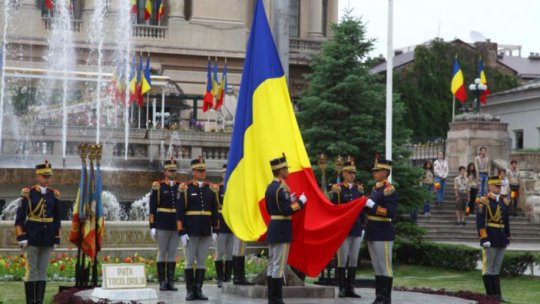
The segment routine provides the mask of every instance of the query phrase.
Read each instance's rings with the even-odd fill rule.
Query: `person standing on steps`
[[[18,243],[22,250],[24,250],[27,261],[26,270],[24,281],[26,303],[39,304],[43,304],[46,287],[47,275],[47,268],[50,256],[53,251],[60,243],[60,236],[59,234],[61,226],[60,213],[60,191],[50,187],[51,177],[53,173],[51,164],[45,161],[45,163],[36,166],[36,185],[32,187],[23,188],[21,192],[21,199],[20,204],[17,210],[15,222],[15,231]]]
[[[515,160],[511,160],[511,167],[507,171],[507,175],[509,179],[511,194],[510,193],[511,202],[510,206],[512,216],[517,216],[517,212],[519,197],[520,178],[519,175],[518,162]]]
[[[434,161],[435,184],[439,184],[438,189],[436,186],[437,196],[436,201],[438,205],[442,204],[444,201],[444,195],[446,180],[448,176],[449,170],[447,161],[444,158],[443,152],[438,152],[438,158]]]
[[[345,297],[358,298],[362,297],[354,292],[354,285],[356,278],[356,273],[360,248],[365,233],[364,228],[366,217],[365,212],[361,212],[351,228],[347,237],[339,248],[337,254],[337,263],[338,265],[337,272],[339,287],[339,292],[338,296],[341,298]],[[334,184],[331,189],[332,193],[331,199],[334,204],[346,204],[362,196],[364,191],[363,186],[355,182],[356,176],[356,169],[353,158],[350,155],[343,164],[343,169],[342,174],[343,178],[343,182],[339,184]]]
[[[456,219],[457,217],[456,225],[461,225],[466,226],[465,219],[465,213],[469,199],[469,181],[466,175],[466,168],[463,166],[459,166],[459,174],[454,180],[454,188],[456,203]]]
[[[465,213],[468,217],[471,213],[475,215],[475,208],[476,202],[478,195],[478,187],[479,181],[477,171],[474,162],[472,162],[468,164],[467,169],[467,176],[469,180],[469,199],[467,208]]]
[[[177,165],[176,160],[172,159],[165,162],[164,167],[164,180],[153,182],[150,198],[149,220],[152,239],[158,242],[158,252],[156,264],[160,289],[162,291],[178,291],[174,286],[174,277],[176,266],[176,252],[178,248],[179,240],[176,217],[177,199],[178,190],[180,183],[175,180],[177,169]]]
[[[502,297],[500,283],[500,271],[504,257],[505,251],[510,242],[510,228],[508,206],[509,200],[504,198],[500,195],[501,183],[499,176],[493,176],[488,179],[489,193],[485,196],[481,197],[479,201],[476,222],[482,250],[482,260],[483,264],[482,271],[482,277],[487,295],[494,296],[502,303],[507,303]]]
[[[424,172],[423,178],[421,182],[421,185],[426,188],[426,189],[430,194],[431,196],[434,191],[434,178],[433,165],[431,161],[432,160],[429,160],[425,161],[423,166]],[[431,205],[432,199],[429,199],[424,202],[424,216],[430,216],[431,214]]]
[[[217,286],[221,288],[223,282],[229,282],[231,279],[231,275],[233,260],[234,235],[225,222],[222,213],[222,205],[224,201],[225,189],[223,182],[213,187],[218,187],[216,193],[216,198],[218,206],[218,213],[219,229],[215,231],[217,234],[215,260],[215,265],[217,280]],[[223,165],[222,170],[222,178],[225,179],[226,165]]]
[[[491,165],[489,157],[487,155],[487,151],[486,147],[481,146],[479,150],[479,155],[475,157],[475,163],[479,176],[480,183],[479,190],[479,196],[485,196],[488,191],[488,182],[487,184],[489,174],[491,171]]]

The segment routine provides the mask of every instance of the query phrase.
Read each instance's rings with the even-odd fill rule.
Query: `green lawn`
[[[480,271],[464,272],[429,267],[406,265],[400,265],[395,267],[395,277],[394,286],[419,287],[429,287],[435,289],[439,289],[444,288],[450,291],[466,290],[484,293]],[[537,303],[540,298],[540,277],[523,276],[516,278],[503,277],[501,281],[503,296],[514,304],[524,303]],[[24,287],[22,282],[0,282],[0,304],[13,304],[24,303]],[[58,285],[72,285],[73,283],[48,282],[47,286],[46,303],[51,303],[52,297],[58,290]],[[369,266],[363,264],[359,273],[366,276],[372,276],[373,274]]]

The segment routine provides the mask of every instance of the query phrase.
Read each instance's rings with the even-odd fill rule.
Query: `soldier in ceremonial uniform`
[[[177,169],[177,165],[176,160],[172,159],[165,162],[164,167],[164,180],[153,182],[150,200],[150,210],[149,219],[152,239],[156,240],[158,244],[157,267],[158,276],[160,284],[160,290],[163,291],[169,290],[174,291],[178,290],[174,286],[174,277],[176,265],[176,253],[179,242],[178,230],[176,218],[177,196],[180,183],[175,180]]]
[[[506,302],[502,297],[501,292],[499,275],[503,260],[505,251],[510,241],[510,232],[508,199],[503,199],[500,194],[501,182],[499,176],[493,176],[488,179],[489,192],[486,196],[480,197],[476,219],[478,232],[480,237],[480,244],[483,248],[483,268],[482,270],[483,280],[487,295],[496,296],[500,302]]]
[[[248,281],[245,276],[245,257],[246,243],[240,239],[234,234],[233,255],[233,273],[234,271],[233,284],[236,285],[255,285]]]
[[[26,303],[41,304],[43,303],[46,286],[47,274],[47,268],[50,256],[54,248],[60,244],[60,238],[59,233],[61,224],[60,215],[60,192],[49,185],[52,174],[52,165],[45,160],[45,163],[36,166],[36,185],[32,187],[22,189],[21,198],[21,202],[16,214],[15,227],[17,240],[22,249],[24,249],[27,261],[25,280],[25,287]]]
[[[221,287],[223,282],[229,282],[231,279],[231,275],[233,263],[233,255],[234,235],[225,222],[222,213],[222,205],[224,201],[225,190],[223,182],[218,185],[218,190],[216,193],[218,206],[218,211],[219,215],[218,219],[219,223],[219,228],[214,232],[217,232],[216,251],[215,264],[217,279],[217,283],[218,287]],[[223,165],[222,176],[224,179],[226,170],[226,165]]]
[[[369,252],[376,277],[376,300],[371,304],[387,304],[391,303],[391,295],[393,279],[392,264],[392,252],[393,242],[395,238],[395,232],[392,220],[396,215],[398,195],[397,191],[388,180],[390,174],[392,169],[392,162],[389,160],[376,160],[372,171],[372,175],[376,182],[374,187],[366,204],[367,212],[366,237]]]
[[[268,186],[265,194],[266,208],[271,217],[267,232],[267,242],[269,246],[269,254],[267,275],[268,293],[268,304],[280,304],[284,303],[282,297],[282,289],[284,269],[287,263],[288,254],[292,237],[292,214],[302,209],[307,202],[306,196],[302,193],[298,199],[295,194],[291,194],[288,186],[285,180],[289,174],[285,154],[283,156],[270,161],[270,165],[273,173],[274,178]]]
[[[354,284],[356,277],[356,272],[360,248],[364,234],[365,212],[361,212],[351,228],[350,232],[338,250],[337,255],[337,259],[338,267],[337,271],[339,287],[339,297],[344,297],[361,298],[354,291]],[[356,169],[353,158],[349,156],[344,163],[342,175],[344,182],[339,184],[332,185],[332,202],[335,204],[341,204],[348,203],[355,199],[360,198],[363,194],[364,189],[362,185],[355,182],[356,174]]]
[[[177,208],[177,225],[186,256],[185,269],[185,276],[187,292],[186,297],[186,301],[199,300],[209,300],[202,292],[202,289],[206,267],[205,263],[209,248],[216,236],[212,231],[219,229],[217,193],[219,188],[205,182],[206,174],[206,166],[204,158],[200,157],[191,161],[191,166],[193,178],[189,183],[184,183],[180,185],[179,194],[179,204]]]

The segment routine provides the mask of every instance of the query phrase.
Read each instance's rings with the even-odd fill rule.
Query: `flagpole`
[[[392,97],[393,87],[392,89],[393,81],[393,14],[393,0],[388,0],[388,22],[387,51],[386,90],[386,142],[385,155],[387,160],[392,160],[392,120],[393,110]],[[391,181],[391,176],[389,176],[389,181]]]
[[[163,130],[165,125],[164,122],[165,104],[165,92],[164,87],[162,87],[162,91],[161,106],[161,127]]]
[[[455,118],[455,95],[453,95],[453,99],[452,110],[452,122],[454,122]]]
[[[146,122],[145,120],[146,129],[149,129],[148,123],[149,119],[149,105],[150,101],[149,96],[150,98],[149,93],[150,92],[147,92],[147,96],[146,109]]]
[[[141,106],[139,106],[138,109],[138,129],[142,128],[141,127]]]

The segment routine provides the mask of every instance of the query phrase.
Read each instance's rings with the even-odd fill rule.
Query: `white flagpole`
[[[393,113],[392,94],[393,90],[392,86],[393,82],[393,17],[393,0],[388,0],[388,19],[387,52],[386,91],[386,142],[385,155],[387,160],[392,160],[392,117]],[[392,177],[389,177],[390,182]]]
[[[453,95],[452,113],[452,122],[456,121],[455,120],[455,95]]]

